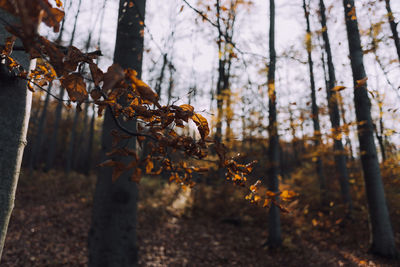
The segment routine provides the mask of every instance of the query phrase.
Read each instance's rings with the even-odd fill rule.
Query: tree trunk
[[[303,0],[303,6],[306,22],[306,31],[307,35],[306,40],[306,48],[308,56],[308,61],[310,76],[311,97],[312,109],[312,116],[314,132],[315,146],[318,151],[321,143],[321,135],[319,119],[319,108],[317,104],[316,97],[315,82],[313,69],[312,50],[312,41],[310,24],[309,17],[309,12],[305,0]],[[316,163],[316,169],[319,180],[320,186],[321,199],[321,203],[325,204],[326,194],[326,180],[323,168],[323,164],[321,156],[317,155],[315,163]]]
[[[92,161],[92,156],[94,133],[95,115],[96,117],[95,109],[93,105],[93,113],[91,118],[90,125],[88,141],[88,145],[86,153],[86,157],[85,161],[84,170],[83,170],[85,175],[89,175],[91,169]]]
[[[279,192],[279,182],[278,178],[279,170],[279,140],[277,122],[276,94],[275,89],[275,71],[276,63],[275,40],[275,5],[274,0],[270,0],[270,20],[269,43],[270,62],[268,72],[268,85],[269,107],[269,124],[268,128],[269,138],[269,146],[268,151],[269,157],[268,184],[268,190],[275,192]],[[271,247],[280,247],[282,243],[280,221],[280,211],[278,207],[274,205],[272,205],[269,211],[269,216],[268,225],[269,229],[268,245]]]
[[[14,205],[15,194],[20,171],[21,164],[24,148],[26,144],[26,137],[29,120],[30,110],[32,99],[32,94],[27,90],[25,81],[15,78],[10,75],[6,66],[0,64],[0,123],[1,127],[0,134],[0,225],[0,258],[3,249],[8,226],[11,215]],[[25,69],[29,70],[30,58],[27,54],[22,52],[16,51],[12,55]],[[0,14],[1,18],[11,24],[16,23],[16,19],[1,9]],[[3,43],[9,34],[5,31],[4,24],[0,24],[0,39]],[[23,45],[19,41],[17,45]]]
[[[67,175],[69,174],[73,166],[74,151],[75,143],[76,136],[79,118],[80,112],[77,110],[75,110],[74,118],[70,136],[69,142],[67,150],[67,155],[66,162],[65,171]],[[77,155],[74,156],[77,157]]]
[[[35,142],[33,144],[32,152],[29,164],[29,170],[36,169],[41,160],[41,151],[43,143],[45,136],[44,132],[46,127],[46,123],[48,106],[50,101],[50,94],[52,86],[51,82],[47,89],[49,91],[48,92],[45,99],[42,112],[39,119],[38,128],[36,134]]]
[[[52,169],[57,151],[57,144],[60,121],[61,122],[63,105],[62,101],[59,101],[56,108],[54,125],[53,132],[52,136],[49,142],[49,148],[46,162],[44,170],[46,172]],[[81,0],[79,0],[78,7],[78,11],[76,15],[70,40],[69,46],[73,45],[78,20],[80,12]],[[63,23],[58,37],[57,42],[62,42],[62,36],[64,29],[64,25]],[[59,98],[63,100],[65,90],[64,87],[60,88]]]
[[[363,61],[363,52],[361,46],[360,36],[357,21],[354,0],[343,0],[344,9],[351,63],[354,85],[354,98],[358,128],[358,133],[361,155],[361,159],[363,170],[370,218],[372,229],[372,242],[371,251],[382,256],[393,257],[398,255],[396,250],[394,237],[387,206],[381,174],[378,161],[376,147],[374,141],[374,135],[373,124],[371,116],[371,104],[367,90],[367,83],[362,79],[367,79]]]
[[[57,143],[59,127],[62,115],[63,102],[58,102],[57,105],[55,113],[53,132],[51,137],[49,141],[49,145],[48,147],[49,149],[47,154],[47,158],[44,170],[46,172],[53,168],[54,161],[57,151]],[[60,89],[59,98],[63,100],[65,90],[62,86]]]
[[[76,144],[78,144],[78,146],[87,142],[87,136],[86,138],[87,133],[88,123],[88,109],[90,104],[86,102],[85,107],[83,113],[84,119],[83,117],[82,127],[79,133]],[[73,168],[78,171],[82,171],[83,165],[86,159],[85,156],[85,151],[83,148],[83,153],[79,153],[74,159],[73,164]]]
[[[340,135],[341,132],[340,127],[340,115],[338,105],[338,101],[337,96],[338,92],[333,92],[332,90],[335,86],[336,82],[335,71],[332,58],[332,55],[326,20],[325,8],[324,1],[320,0],[320,5],[321,25],[323,29],[322,34],[325,45],[325,49],[327,56],[328,71],[329,81],[329,86],[326,88],[329,113],[332,128],[334,129],[333,133],[335,157],[335,162],[337,170],[339,173],[339,180],[343,201],[347,207],[350,212],[352,209],[352,201],[350,192],[349,179],[346,156],[343,144]]]
[[[385,0],[386,4],[387,15],[392,33],[392,37],[394,41],[398,57],[400,63],[400,42],[399,35],[397,29],[397,24],[399,24],[395,22],[395,18],[394,18],[390,3],[390,0]]]
[[[120,267],[127,266],[137,266],[138,262],[136,238],[137,210],[137,201],[138,195],[137,184],[130,179],[131,173],[126,173],[119,177],[117,181],[113,183],[111,179],[112,169],[108,168],[103,168],[99,171],[94,200],[92,223],[89,235],[89,266],[116,266]],[[144,22],[145,6],[146,0],[135,1],[134,6],[130,5],[128,0],[120,0],[117,34],[114,56],[114,62],[119,64],[124,68],[134,68],[138,73],[140,79],[141,73],[143,46],[143,38],[142,34]],[[109,111],[107,111],[104,118],[102,140],[102,160],[106,158],[105,153],[111,151],[112,143],[112,138],[109,131],[117,128],[113,120]],[[125,127],[135,130],[137,124],[133,121],[125,123],[121,118],[121,122]],[[130,140],[131,148],[136,147],[132,139]],[[113,158],[118,161],[123,159]]]

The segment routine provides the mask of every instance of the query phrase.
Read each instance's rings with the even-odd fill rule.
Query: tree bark
[[[395,22],[395,18],[394,18],[390,3],[390,0],[385,0],[388,20],[389,22],[392,33],[392,37],[394,41],[398,57],[400,63],[400,40],[399,35],[397,29],[397,24],[399,24]]]
[[[69,174],[73,166],[73,162],[74,152],[75,142],[77,131],[78,124],[79,120],[79,116],[80,114],[78,110],[75,110],[74,118],[70,136],[69,142],[67,150],[67,155],[66,162],[65,171],[67,175]],[[74,156],[77,157],[77,155]]]
[[[388,257],[393,257],[398,255],[396,250],[394,237],[387,206],[381,174],[378,161],[376,147],[374,141],[374,135],[373,124],[371,114],[371,104],[367,90],[367,83],[362,79],[367,79],[363,61],[363,54],[355,9],[354,0],[343,0],[344,9],[347,32],[354,86],[354,98],[358,128],[358,133],[361,155],[361,159],[364,175],[366,194],[368,203],[372,234],[371,252]]]
[[[23,153],[26,143],[26,137],[32,99],[32,94],[27,89],[25,81],[11,76],[6,66],[0,64],[0,123],[1,127],[0,134],[0,225],[0,258],[2,253],[9,222],[14,205],[15,194],[18,181]],[[30,56],[20,51],[16,51],[11,55],[28,71],[30,62]],[[6,12],[0,9],[0,17],[11,24],[17,23],[16,19]],[[0,24],[0,39],[3,43],[9,34],[4,27],[4,24]],[[16,45],[22,45],[19,41]]]
[[[86,158],[85,159],[84,170],[83,170],[85,175],[89,175],[90,173],[92,162],[92,156],[94,133],[95,115],[96,117],[95,109],[93,105],[93,113],[91,118],[89,132],[89,136],[87,142],[88,143],[87,150],[85,154]]]
[[[137,211],[137,200],[138,196],[137,185],[130,179],[131,173],[126,173],[120,176],[116,182],[112,183],[111,176],[112,172],[112,168],[103,168],[99,171],[94,200],[92,223],[89,235],[89,266],[116,266],[120,267],[127,266],[137,266],[138,264],[136,237]],[[129,0],[120,0],[117,34],[114,56],[114,62],[119,64],[124,68],[134,68],[138,73],[140,79],[141,73],[143,46],[143,31],[145,8],[146,0],[137,0],[132,7]],[[109,111],[107,111],[104,118],[102,138],[102,160],[106,158],[105,154],[111,150],[112,144],[112,138],[109,131],[117,128],[113,120]],[[120,122],[126,127],[134,131],[136,127],[136,122],[132,122],[125,123],[121,118]],[[130,147],[135,148],[134,139],[130,139]],[[113,160],[124,161],[120,157]]]
[[[57,151],[57,146],[59,127],[62,117],[62,110],[64,105],[60,100],[57,104],[55,115],[55,119],[53,131],[51,138],[49,142],[49,149],[47,154],[47,158],[44,170],[46,172],[53,168],[54,161]],[[69,46],[73,45],[74,41],[77,24],[80,12],[81,0],[79,0],[78,7],[78,11],[76,15],[71,36],[69,43]],[[63,22],[57,42],[62,43],[62,37],[64,29],[64,22]],[[65,91],[64,87],[60,87],[59,99],[63,99]]]
[[[270,19],[269,42],[269,46],[270,60],[268,72],[268,85],[269,107],[269,124],[268,128],[269,138],[269,146],[268,151],[269,157],[268,184],[268,190],[275,192],[279,192],[279,182],[278,178],[279,170],[279,140],[277,122],[276,94],[275,89],[275,74],[276,62],[275,39],[275,4],[274,0],[270,0]],[[271,247],[280,247],[282,243],[280,220],[280,210],[276,205],[272,205],[269,211],[269,216],[268,225],[269,229],[268,245]]]
[[[327,55],[328,73],[329,80],[328,83],[329,86],[326,88],[329,113],[332,129],[333,127],[333,133],[335,157],[335,162],[337,170],[339,173],[339,181],[341,189],[341,193],[343,201],[347,206],[349,211],[353,210],[352,209],[352,201],[350,192],[349,179],[346,156],[343,144],[340,135],[341,132],[340,127],[340,115],[338,105],[337,92],[332,91],[336,84],[335,70],[333,64],[332,55],[326,20],[325,8],[324,1],[320,0],[320,5],[321,25],[323,30],[322,34],[325,45],[325,50]]]
[[[49,92],[46,95],[46,97],[44,103],[42,112],[40,116],[37,129],[34,143],[32,144],[33,146],[31,156],[29,159],[29,163],[28,165],[29,171],[33,171],[32,170],[37,168],[37,166],[40,161],[40,156],[43,142],[44,138],[44,132],[46,125],[47,111],[50,98],[50,94],[52,85],[51,83],[48,87]]]
[[[311,100],[312,106],[311,104],[314,135],[314,139],[316,149],[318,150],[320,146],[321,142],[321,135],[319,119],[319,108],[317,104],[316,98],[315,81],[313,67],[311,30],[309,16],[309,11],[306,4],[306,0],[303,0],[303,8],[305,16],[306,22],[306,31],[307,35],[306,40],[306,47],[308,58],[308,63],[310,75]],[[323,168],[323,164],[321,156],[317,155],[315,163],[316,163],[316,169],[320,185],[321,197],[321,203],[325,204],[326,194],[326,180]]]

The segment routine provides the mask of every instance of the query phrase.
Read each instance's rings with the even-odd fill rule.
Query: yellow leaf
[[[341,91],[345,89],[347,87],[343,86],[336,86],[331,89],[331,90],[336,92],[337,91]]]
[[[299,195],[293,191],[285,190],[283,192],[282,190],[281,196],[282,200],[286,201],[291,199]]]
[[[194,121],[198,128],[198,130],[203,140],[204,139],[209,135],[210,131],[209,129],[207,120],[200,114],[199,113],[195,113],[192,117],[193,122]]]
[[[312,219],[312,224],[314,227],[318,225],[318,221],[316,219]]]
[[[152,173],[151,172],[154,167],[154,164],[152,160],[151,161],[150,157],[147,158],[146,170],[146,174]]]
[[[356,81],[356,88],[357,88],[361,87],[365,85],[368,79],[368,77],[366,77],[362,79]]]
[[[191,112],[190,113],[194,112],[194,107],[188,104],[184,104],[179,106],[183,111]]]
[[[264,202],[263,207],[265,207],[269,205],[270,201],[270,199],[265,199]]]
[[[67,76],[62,78],[61,81],[61,85],[67,90],[69,97],[71,101],[81,103],[87,99],[88,98],[88,94],[86,90],[86,84],[81,74],[79,73],[72,73]]]

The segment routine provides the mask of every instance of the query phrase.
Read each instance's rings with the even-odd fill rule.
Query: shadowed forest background
[[[15,200],[1,260],[3,266],[111,266],[399,266],[400,224],[400,44],[399,36],[400,5],[397,1],[345,0],[341,1],[325,0],[268,1],[254,0],[170,0],[166,1],[144,0],[61,0],[65,16],[57,33],[43,25],[38,32],[63,49],[74,46],[85,52],[102,51],[96,63],[105,72],[112,63],[136,70],[136,75],[157,93],[159,100],[144,102],[146,110],[175,106],[208,119],[207,130],[199,116],[184,126],[185,118],[173,120],[171,128],[155,129],[155,123],[136,110],[136,116],[108,114],[92,92],[99,88],[91,68],[79,65],[74,71],[85,77],[88,85],[89,99],[76,104],[67,88],[57,80],[34,88],[27,138]],[[191,153],[173,154],[181,148],[176,144],[167,145],[168,162],[178,162],[183,174],[166,165],[165,157],[156,156],[157,143],[156,134],[166,133],[170,136],[212,144],[207,156]],[[123,156],[133,156],[142,164],[140,172],[116,175],[105,160],[111,157],[125,163]],[[112,119],[145,135],[129,139],[115,133]],[[123,147],[132,149],[121,156],[114,146],[119,142],[125,142]],[[135,120],[128,123],[122,116]],[[234,174],[234,168],[245,170]]]

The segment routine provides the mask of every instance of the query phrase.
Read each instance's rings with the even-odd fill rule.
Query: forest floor
[[[352,220],[343,220],[338,214],[342,209],[332,202],[323,212],[311,205],[312,193],[309,198],[301,196],[288,206],[292,212],[282,215],[283,249],[270,250],[264,245],[267,239],[267,210],[249,203],[244,198],[244,193],[226,182],[211,186],[200,184],[192,190],[182,191],[177,185],[165,183],[155,178],[145,178],[139,186],[140,190],[138,233],[140,266],[344,266],[400,266],[400,261],[388,260],[368,254],[368,225],[365,206],[356,206]],[[18,188],[15,208],[11,219],[1,266],[87,266],[87,236],[90,224],[90,212],[95,178],[80,175],[64,176],[51,172],[47,174],[34,173],[28,177],[23,174]],[[399,249],[400,247],[400,217],[398,211],[391,215]]]

